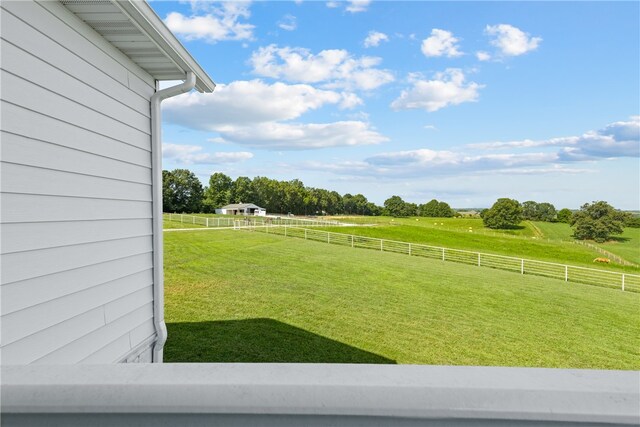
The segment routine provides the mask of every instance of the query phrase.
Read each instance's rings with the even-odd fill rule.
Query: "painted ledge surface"
[[[613,371],[483,367],[288,364],[118,364],[111,365],[37,366],[3,366],[1,372],[2,414],[14,420],[29,414],[127,414],[146,415],[209,414],[211,421],[218,416],[261,416],[264,422],[270,415],[279,416],[277,424],[292,425],[314,417],[334,420],[338,424],[349,420],[371,418],[421,421],[436,420],[460,420],[455,425],[484,425],[486,421],[513,424],[553,425],[574,423],[597,425],[637,425],[640,420],[640,371]],[[285,421],[287,415],[298,422],[292,424]]]

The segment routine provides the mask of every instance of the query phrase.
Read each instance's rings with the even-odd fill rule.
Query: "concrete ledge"
[[[260,425],[322,425],[324,420],[333,425],[360,425],[355,421],[380,420],[383,424],[395,420],[411,424],[430,421],[430,425],[484,425],[489,422],[507,425],[568,425],[573,423],[596,425],[637,425],[640,421],[640,371],[610,371],[482,367],[286,364],[119,364],[113,365],[38,366],[3,366],[1,370],[1,398],[3,422],[37,424],[38,416],[45,415],[49,425],[57,419],[63,424],[90,414],[108,414],[103,420],[121,420],[128,415],[141,422],[167,415],[171,419],[191,416],[193,421],[209,422],[216,418],[226,426],[242,420],[261,420]]]

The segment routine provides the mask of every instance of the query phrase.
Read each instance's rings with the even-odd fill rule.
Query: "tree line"
[[[596,201],[582,205],[578,211],[574,212],[568,209],[563,209],[557,212],[551,203],[539,203],[528,201],[521,204],[516,200],[507,198],[499,198],[491,208],[483,210],[480,215],[486,227],[496,229],[507,229],[516,228],[524,220],[531,220],[569,223],[574,230],[573,237],[579,240],[593,240],[597,242],[604,242],[610,239],[612,235],[622,234],[625,227],[638,227],[638,218],[633,217],[629,212],[624,212],[615,208],[605,201]]]
[[[234,180],[222,173],[215,173],[210,176],[208,186],[204,187],[194,173],[186,169],[176,169],[172,171],[163,170],[163,203],[165,212],[204,213],[214,213],[217,208],[234,203],[253,203],[273,213],[304,215],[353,215],[407,217],[419,216],[426,217],[451,217],[460,215],[445,202],[434,199],[424,204],[417,204],[404,201],[399,195],[390,196],[381,207],[370,201],[362,194],[353,195],[349,193],[342,195],[335,191],[305,186],[301,180],[281,181],[258,176],[252,179],[242,176]],[[574,228],[574,236],[578,239],[591,239],[604,242],[613,234],[621,234],[624,227],[640,227],[640,219],[614,208],[604,201],[588,203],[575,212],[565,208],[558,211],[552,203],[528,201],[521,203],[514,199],[499,198],[491,208],[479,212],[484,224],[487,228],[502,229],[517,228],[523,220],[555,222],[566,222]]]
[[[385,215],[398,217],[409,216],[453,217],[456,213],[447,203],[434,200],[421,205],[405,202],[398,196],[393,196],[381,206],[369,201],[364,195],[347,193],[343,195],[335,191],[306,186],[299,180],[281,181],[259,176],[251,179],[242,175],[234,180],[222,173],[217,172],[210,176],[208,186],[204,187],[194,173],[186,169],[176,169],[172,171],[163,170],[163,206],[165,212],[212,213],[217,209],[229,204],[240,203],[252,203],[264,208],[269,212],[300,215],[357,215],[374,216]]]

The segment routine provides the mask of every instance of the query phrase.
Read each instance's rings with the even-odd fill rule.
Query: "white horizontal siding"
[[[152,322],[153,312],[152,304],[148,303],[143,306],[139,306],[115,320],[97,329],[58,349],[47,354],[41,358],[35,360],[34,363],[45,364],[72,364],[81,362],[86,363],[98,363],[90,356],[100,353],[105,363],[114,363],[123,355],[135,348],[131,341],[130,332],[121,333],[124,331],[134,330],[141,325]],[[115,342],[115,346],[108,345]]]
[[[42,331],[66,320],[98,307],[104,307],[105,311],[104,317],[106,322],[110,322],[140,306],[152,300],[152,273],[150,269],[139,273],[109,282],[72,294],[3,316],[1,328],[2,333],[0,338],[2,347],[32,334]],[[114,305],[122,308],[113,308]]]
[[[2,162],[0,166],[0,219],[2,270],[0,277],[1,341],[3,363],[77,363],[94,360],[114,362],[135,351],[153,336],[153,296],[150,98],[155,91],[155,81],[147,73],[58,2],[2,2],[0,45],[3,56],[0,74],[2,81]]]
[[[146,218],[150,220],[152,216],[152,207],[150,202],[120,200],[80,198],[56,196],[42,196],[27,194],[18,194],[8,193],[2,195],[2,203],[0,207],[0,216],[2,223],[67,221],[88,220],[122,219]]]
[[[2,138],[2,160],[5,162],[61,171],[72,172],[79,174],[139,183],[148,185],[151,174],[150,168],[76,149],[6,132],[2,132],[0,137]]]
[[[77,292],[83,291],[105,283],[115,281],[153,268],[152,252],[135,255],[126,255],[118,259],[101,262],[91,265],[35,278],[2,285],[0,289],[0,311],[5,315],[56,299],[63,298]]]
[[[101,307],[67,320],[43,331],[28,336],[20,340],[2,347],[3,364],[18,364],[33,363],[39,360],[43,363],[54,364],[76,363],[107,344],[133,329],[152,317],[153,313],[152,303],[147,303],[113,322],[107,324],[104,319],[104,309]],[[119,355],[114,354],[114,361]],[[46,362],[45,356],[51,361]]]
[[[147,183],[139,183],[111,178],[106,178],[72,172],[61,171],[39,167],[8,163],[2,161],[0,167],[0,188],[3,193],[10,193],[44,195],[53,195],[73,197],[100,198],[123,200],[146,201],[151,202],[151,185]],[[22,177],[19,179],[11,179],[14,177]]]
[[[51,117],[64,122],[71,123],[79,127],[92,130],[102,135],[109,136],[120,141],[124,141],[139,148],[150,149],[150,136],[148,131],[143,131],[105,115],[100,110],[101,106],[98,102],[90,108],[58,94],[49,89],[35,84],[3,70],[0,76],[3,83],[2,97],[5,101]]]
[[[39,113],[18,105],[2,102],[2,124],[3,136],[10,133],[32,139],[36,141],[48,143],[81,151],[100,156],[149,168],[151,167],[150,145],[146,147],[139,147],[131,145],[124,141],[115,140],[111,135],[101,135],[94,130],[79,127],[75,124],[58,120],[45,114]],[[39,126],[32,125],[37,122]]]
[[[82,221],[57,222],[25,223],[0,224],[0,233],[3,237],[3,241],[0,247],[0,254],[29,251],[101,241],[112,239],[120,239],[151,235],[152,231],[150,221],[143,219],[119,219],[117,220]]]
[[[130,107],[143,114],[150,115],[146,91],[143,95],[137,93],[128,87],[125,73],[121,72],[123,66],[115,63],[110,67],[98,67],[59,42],[38,31],[27,23],[8,13],[3,13],[2,20],[3,31],[1,37],[5,41],[28,52],[38,52],[41,60],[84,82],[94,88],[126,104]],[[122,74],[121,80],[116,77]]]
[[[25,252],[3,254],[3,267],[1,275],[3,284],[38,277],[91,265],[98,263],[121,258],[126,255],[131,256],[152,251],[152,244],[150,236],[121,239],[101,241],[70,246],[56,247]]]
[[[51,39],[56,41],[98,68],[105,70],[116,79],[146,98],[150,97],[154,91],[154,81],[152,77],[130,60],[120,51],[105,40],[91,28],[57,2],[10,1],[2,3],[2,8],[39,31]]]

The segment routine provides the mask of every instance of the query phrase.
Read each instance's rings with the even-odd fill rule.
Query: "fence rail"
[[[464,264],[510,271],[522,274],[547,277],[571,282],[618,289],[631,292],[640,292],[640,275],[534,260],[491,254],[382,239],[284,225],[274,226],[247,227],[243,229],[304,239],[337,245],[374,250],[385,252],[391,252]]]
[[[261,226],[338,226],[345,225],[337,221],[318,220],[297,218],[279,217],[240,216],[232,217],[207,217],[185,214],[164,213],[164,218],[170,221],[185,224],[198,225],[211,228],[228,227]]]

